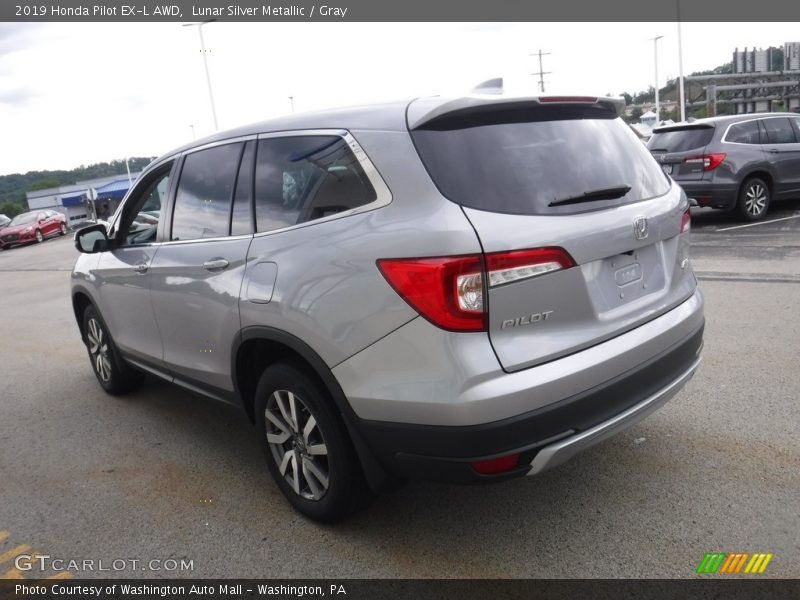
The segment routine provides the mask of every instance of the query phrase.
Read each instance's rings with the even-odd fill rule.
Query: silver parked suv
[[[80,255],[72,275],[72,302],[98,383],[112,395],[132,390],[147,372],[211,397],[241,405],[256,426],[272,476],[291,503],[305,515],[328,522],[345,516],[371,495],[409,477],[481,484],[539,472],[642,419],[678,392],[698,368],[704,322],[702,297],[688,260],[688,200],[618,116],[624,105],[614,99],[589,97],[513,97],[500,94],[476,94],[294,115],[216,135],[172,151],[152,163],[134,185],[108,226],[92,225],[75,235]],[[159,216],[156,224],[136,218],[142,212]]]

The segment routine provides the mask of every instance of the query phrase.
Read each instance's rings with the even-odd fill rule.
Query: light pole
[[[676,0],[677,24],[678,51],[679,67],[679,94],[680,116],[680,121],[682,122],[686,120],[685,113],[685,95],[683,69],[682,50],[682,36],[681,27],[680,4],[680,0]]]
[[[291,112],[293,113],[294,111],[294,105],[293,96],[288,96],[290,103]]]
[[[211,82],[210,77],[208,64],[206,55],[207,51],[204,42],[202,30],[203,25],[214,21],[216,19],[212,19],[199,23],[184,24],[183,26],[196,26],[199,35],[201,50],[204,64],[207,86],[215,130],[218,131],[218,124]]]
[[[657,44],[658,40],[664,37],[660,35],[650,39],[652,39],[654,43],[654,54],[655,76],[655,106],[656,122],[656,126],[658,126],[660,119],[659,94],[658,71],[658,59]]]

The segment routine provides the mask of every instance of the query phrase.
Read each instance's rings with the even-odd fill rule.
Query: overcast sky
[[[291,95],[297,111],[442,93],[464,92],[485,79],[502,75],[517,89],[536,90],[538,59],[529,55],[540,49],[551,53],[543,58],[547,92],[569,91],[601,94],[644,91],[654,80],[653,36],[664,35],[659,44],[659,83],[678,75],[677,28],[675,23],[516,23],[505,24],[267,23],[211,23],[203,27],[220,130],[289,113]],[[63,169],[130,156],[157,156],[193,138],[214,133],[197,29],[176,24],[0,23],[0,174],[49,169]],[[733,48],[779,46],[788,41],[800,41],[798,23],[683,23],[684,74],[730,62]]]

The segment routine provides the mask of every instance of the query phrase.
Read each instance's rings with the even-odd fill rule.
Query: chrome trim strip
[[[585,431],[545,447],[538,452],[531,464],[531,468],[527,475],[534,475],[564,462],[579,452],[625,429],[638,422],[662,406],[682,388],[694,374],[702,359],[698,356],[691,366],[668,385],[646,399],[623,412]]]

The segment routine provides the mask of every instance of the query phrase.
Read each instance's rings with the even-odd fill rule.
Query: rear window
[[[714,131],[713,127],[707,126],[700,126],[696,127],[682,127],[673,129],[662,130],[654,132],[647,145],[650,150],[670,153],[681,152],[703,148],[711,141]]]
[[[450,200],[467,207],[500,213],[534,215],[572,214],[616,206],[662,195],[669,189],[670,183],[646,148],[615,113],[595,106],[550,106],[517,108],[480,114],[445,116],[411,132],[417,150],[438,189]],[[612,189],[623,190],[618,197],[550,206],[561,201],[579,198],[589,193]]]

